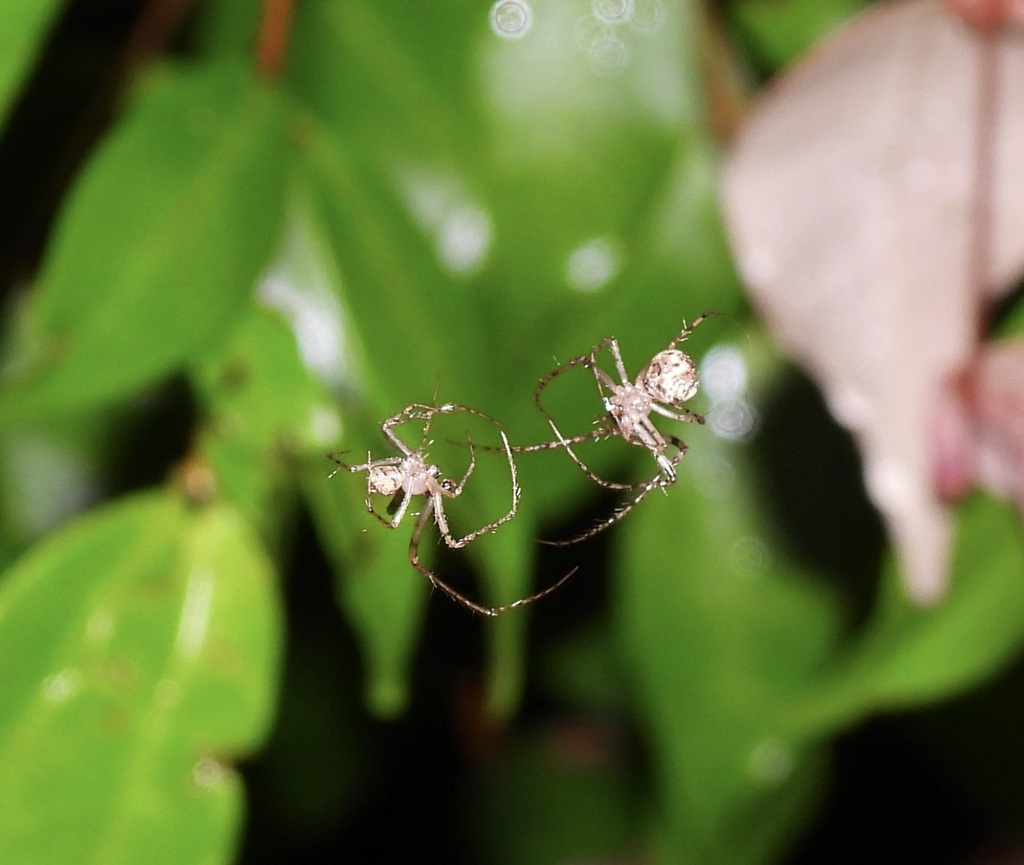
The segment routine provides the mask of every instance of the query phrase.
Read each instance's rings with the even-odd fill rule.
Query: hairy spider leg
[[[653,411],[667,418],[682,422],[694,423],[700,425],[706,424],[706,420],[704,416],[691,410],[684,408],[676,410],[667,408],[655,402],[651,405]]]
[[[713,310],[707,310],[702,313],[688,325],[684,320],[682,329],[679,335],[670,342],[669,348],[673,348],[678,344],[687,340],[692,333],[707,319],[713,317],[718,317],[723,314]]]
[[[594,365],[595,350],[588,355],[581,355],[569,360],[541,378],[535,389],[534,400],[536,406],[544,414],[558,441],[523,448],[516,452],[527,452],[562,447],[581,471],[593,482],[605,488],[615,490],[635,490],[641,485],[635,484],[623,484],[606,480],[591,470],[575,452],[571,447],[572,444],[608,437],[616,433],[609,427],[609,416],[603,416],[598,419],[599,427],[591,432],[567,438],[559,430],[552,416],[544,407],[541,400],[542,391],[558,376],[574,366],[583,366],[591,370],[598,382],[599,392],[604,396]],[[603,370],[598,371],[607,377]],[[601,345],[609,342],[605,340]]]
[[[459,539],[454,538],[450,533],[443,509],[441,496],[456,498],[462,491],[462,484],[451,488],[441,487],[439,492],[432,495],[434,502],[434,516],[440,532],[448,546],[454,549],[460,549],[483,534],[493,531],[510,520],[516,515],[521,494],[516,468],[506,435],[503,430],[500,434],[503,442],[509,465],[513,491],[511,509],[503,516],[489,524]],[[467,474],[462,483],[468,478]],[[472,452],[472,442],[470,446]]]
[[[667,484],[673,484],[676,480],[675,466],[679,460],[671,461],[663,454],[668,447],[669,443],[661,433],[646,416],[640,422],[636,429],[636,437],[641,445],[647,449],[654,457]]]
[[[602,427],[588,432],[569,437],[563,437],[558,440],[523,446],[512,446],[511,449],[514,454],[536,452],[560,448],[567,444],[573,444],[607,438],[614,433],[610,430]],[[486,447],[485,450],[498,450],[498,447]],[[598,422],[602,422],[605,418],[598,418]]]
[[[413,567],[430,581],[433,586],[441,591],[454,601],[474,612],[490,617],[494,617],[510,610],[528,605],[551,594],[570,578],[579,568],[574,568],[564,575],[554,584],[525,598],[520,599],[511,603],[495,607],[489,607],[474,601],[447,584],[433,571],[422,563],[419,558],[419,545],[422,534],[432,512],[433,505],[431,500],[417,519],[409,545],[409,560]]]
[[[605,382],[608,386],[613,386],[614,382],[608,374],[603,371],[598,364],[597,357],[601,350],[606,348],[612,356],[617,372],[623,385],[627,385],[631,383],[623,361],[617,339],[613,337],[606,337],[592,349],[588,356],[588,366],[594,374],[600,390],[601,382],[598,373],[604,376]]]
[[[634,490],[643,485],[613,482],[602,478],[594,473],[582,460],[571,447],[573,440],[568,440],[563,437],[553,420],[549,416],[548,421],[558,441],[550,443],[550,445],[563,447],[572,460],[590,480],[605,488],[613,490]],[[596,431],[600,436],[591,436],[594,438],[611,435],[611,431],[601,429]]]
[[[539,380],[534,393],[534,401],[537,408],[547,416],[548,414],[541,401],[541,395],[544,389],[556,378],[564,372],[575,366],[581,365],[585,365],[589,358],[589,355],[582,355],[573,358],[566,362],[558,366],[552,371],[548,373]]]
[[[388,418],[381,423],[381,430],[383,434],[393,446],[407,456],[411,456],[413,452],[397,435],[393,428],[408,421],[416,419],[426,421],[423,431],[422,440],[426,440],[429,433],[429,429],[434,412],[430,413],[414,412],[413,409],[421,409],[420,404],[414,404],[404,407],[403,410]]]
[[[571,570],[553,585],[530,596],[505,605],[489,607],[473,601],[447,584],[433,571],[420,562],[419,545],[425,527],[432,516],[443,539],[451,548],[461,548],[482,534],[492,531],[515,516],[521,494],[511,448],[506,435],[502,430],[501,436],[509,465],[513,489],[513,499],[510,511],[499,519],[459,539],[452,538],[443,509],[443,497],[455,498],[461,493],[462,485],[468,477],[468,472],[459,485],[448,487],[439,484],[438,491],[431,494],[426,505],[415,523],[409,546],[409,559],[412,566],[451,599],[475,612],[492,617],[515,608],[527,605],[548,595],[561,586],[577,569]]]
[[[673,483],[665,478],[661,472],[653,478],[644,484],[636,496],[619,506],[611,515],[590,528],[570,538],[556,541],[540,540],[542,544],[559,547],[568,546],[587,540],[608,529],[631,512],[650,492],[656,489],[663,489]],[[681,460],[687,449],[685,443],[677,441],[678,452],[671,461],[673,466]],[[675,475],[673,471],[673,480]]]

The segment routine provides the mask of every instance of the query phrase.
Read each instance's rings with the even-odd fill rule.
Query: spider
[[[344,469],[350,472],[366,471],[367,475],[366,507],[369,513],[390,529],[397,528],[407,512],[414,496],[426,496],[426,504],[417,515],[409,545],[409,560],[414,568],[429,579],[432,584],[458,603],[477,613],[492,616],[529,604],[551,593],[575,572],[571,570],[555,584],[526,598],[497,607],[489,607],[476,603],[447,584],[420,562],[419,545],[425,527],[432,518],[446,544],[453,549],[462,548],[481,535],[495,530],[516,515],[521,492],[511,449],[504,431],[500,433],[510,470],[513,496],[510,509],[504,516],[461,538],[452,535],[444,508],[444,500],[458,498],[476,465],[472,441],[468,440],[470,459],[466,472],[459,481],[442,477],[439,467],[428,462],[425,452],[431,424],[436,414],[467,413],[498,424],[486,414],[464,406],[448,403],[440,406],[411,404],[381,423],[382,433],[402,455],[374,460],[368,452],[365,464],[351,465],[340,461],[334,453],[327,456],[339,465],[328,478]],[[420,447],[413,451],[397,435],[395,427],[413,420],[425,421]],[[392,497],[386,510],[390,520],[373,509],[372,494]]]
[[[593,481],[606,489],[634,491],[635,495],[614,511],[612,515],[584,532],[566,540],[544,543],[563,546],[586,540],[622,519],[654,489],[666,487],[676,482],[676,468],[689,448],[678,436],[660,432],[651,420],[652,412],[682,422],[704,424],[705,418],[682,405],[695,396],[700,385],[696,365],[691,356],[676,347],[688,338],[698,326],[715,313],[709,311],[700,315],[688,326],[684,320],[681,332],[640,371],[635,380],[629,380],[618,343],[614,336],[604,339],[588,353],[571,359],[540,379],[535,390],[534,401],[547,420],[556,437],[554,441],[512,449],[516,453],[564,448],[575,463]],[[597,419],[595,430],[565,438],[541,401],[542,392],[558,376],[575,366],[582,366],[592,372],[606,412]],[[650,481],[637,484],[626,484],[609,481],[595,474],[572,449],[573,444],[616,436],[631,444],[646,448],[657,462],[658,472]],[[599,366],[598,354],[606,348],[613,360],[620,383]]]

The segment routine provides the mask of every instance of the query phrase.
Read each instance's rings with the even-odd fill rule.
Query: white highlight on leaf
[[[743,576],[754,577],[763,575],[772,564],[773,558],[770,548],[762,539],[754,536],[745,536],[736,540],[729,549],[729,559],[735,573]]]
[[[615,244],[607,238],[596,238],[579,246],[570,253],[566,263],[566,278],[570,286],[577,291],[584,293],[594,292],[604,287],[613,279],[620,269],[620,254]]]
[[[19,530],[32,537],[42,535],[99,499],[102,489],[95,466],[80,453],[41,431],[11,433],[2,440],[3,471],[6,476],[11,498],[9,512],[17,522]]]
[[[591,41],[587,47],[587,54],[590,66],[594,73],[603,77],[613,76],[623,71],[629,62],[629,49],[623,39],[616,32],[607,31]]]
[[[614,25],[627,22],[632,17],[633,5],[632,0],[592,0],[591,6],[594,18],[605,24]]]
[[[304,364],[322,382],[334,390],[353,383],[358,377],[345,328],[342,308],[330,285],[340,278],[327,270],[329,258],[309,219],[296,211],[289,215],[283,246],[274,263],[260,281],[257,297],[266,305],[281,312],[289,322]]]
[[[86,623],[86,637],[91,643],[104,644],[112,637],[114,621],[113,614],[109,608],[102,607],[93,611]]]
[[[795,766],[795,760],[791,747],[777,738],[766,738],[756,745],[750,755],[749,764],[750,772],[754,779],[767,786],[779,786],[789,779]]]
[[[631,27],[639,32],[647,34],[655,32],[663,26],[665,19],[665,12],[661,0],[633,0],[629,23]]]
[[[179,625],[175,641],[175,646],[177,653],[187,659],[192,659],[199,653],[205,640],[211,614],[215,583],[213,574],[207,568],[197,567],[190,572],[187,580]]]
[[[490,21],[493,32],[500,37],[508,39],[520,39],[528,33],[533,23],[533,16],[530,6],[522,0],[500,0],[491,7],[490,14]]]
[[[210,789],[224,782],[228,774],[228,768],[221,762],[212,758],[204,757],[197,761],[193,768],[193,779],[196,785],[205,789]]]
[[[444,219],[439,228],[439,256],[443,264],[451,271],[459,274],[470,273],[478,269],[485,259],[490,248],[493,229],[490,218],[484,210],[470,206],[456,207]]]
[[[741,351],[733,345],[721,344],[714,347],[707,352],[701,362],[701,388],[711,403],[706,415],[708,427],[719,437],[729,441],[740,441],[748,439],[756,432],[759,421],[757,412],[747,397],[747,365]]]
[[[48,676],[42,682],[42,696],[45,701],[54,704],[62,703],[76,695],[82,690],[83,678],[79,670],[70,667]]]
[[[470,275],[481,268],[490,252],[493,240],[493,221],[489,213],[477,203],[456,177],[418,168],[405,168],[398,172],[401,190],[411,212],[421,227],[432,236],[438,258],[445,268],[456,275]]]

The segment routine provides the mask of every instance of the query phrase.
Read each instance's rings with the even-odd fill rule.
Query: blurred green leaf
[[[367,514],[363,503],[366,487],[364,478],[343,472],[328,481],[332,463],[312,461],[303,476],[304,490],[322,545],[334,569],[337,598],[360,642],[366,667],[367,699],[371,709],[383,717],[396,716],[405,710],[409,697],[410,664],[420,634],[429,584],[410,564],[408,558],[408,539],[412,529],[410,520],[392,533]]]
[[[691,450],[681,465],[680,481],[663,496],[652,496],[631,515],[619,560],[616,609],[631,679],[658,758],[664,839],[673,861],[762,862],[787,839],[795,822],[812,804],[805,788],[814,753],[784,725],[783,710],[826,660],[836,638],[837,622],[832,602],[776,547],[751,494],[742,450],[712,440],[708,429],[688,438]],[[738,819],[744,820],[744,833],[735,832]]]
[[[476,341],[467,321],[468,311],[440,269],[424,237],[373,164],[365,161],[327,128],[308,116],[303,123],[300,150],[315,221],[333,250],[341,276],[340,295],[367,359],[365,397],[379,412],[393,412],[410,402],[429,402],[437,387],[439,372],[457,367],[449,358],[461,339]],[[459,398],[445,390],[443,401]]]
[[[960,507],[959,535],[949,596],[935,608],[925,610],[910,604],[900,586],[897,565],[891,555],[885,570],[885,592],[879,607],[865,631],[831,667],[805,703],[794,702],[794,724],[826,731],[881,709],[899,708],[944,698],[984,681],[1016,656],[1024,643],[1024,539],[1021,535],[1017,507],[977,495]]]
[[[480,771],[468,799],[465,828],[475,861],[486,865],[556,865],[568,862],[617,861],[636,844],[636,819],[639,809],[622,744],[614,729],[581,721],[554,725],[509,748],[500,758]]]
[[[190,353],[211,344],[242,309],[280,231],[284,126],[282,109],[274,93],[236,66],[222,65],[179,72],[151,87],[113,132],[83,174],[56,229],[33,301],[39,343],[33,357],[23,358],[0,392],[0,415],[10,419],[41,411],[52,413],[109,400],[136,390],[179,367]]]
[[[296,489],[295,473],[310,451],[324,452],[335,442],[340,424],[335,406],[324,389],[301,360],[295,334],[279,311],[253,306],[229,339],[194,369],[194,378],[210,419],[198,448],[214,472],[218,491],[244,513],[252,525],[257,526],[270,548],[276,550],[290,527]]]
[[[736,0],[729,6],[732,16],[749,43],[754,54],[772,70],[778,70],[809,50],[826,34],[868,5],[871,0]]]
[[[195,15],[196,20],[193,30],[195,41],[200,49],[209,56],[221,58],[234,56],[246,62],[251,62],[265,5],[261,0],[207,0],[199,5]]]
[[[6,0],[4,8],[0,13],[0,129],[2,129],[10,107],[30,69],[46,35],[48,29],[63,5],[62,0]]]
[[[0,594],[0,675],[5,683],[0,700],[0,849],[18,863],[229,861],[241,814],[242,790],[229,759],[250,751],[267,733],[272,711],[281,634],[272,570],[252,532],[231,509],[215,506],[193,512],[170,493],[154,493],[128,498],[70,526],[9,569]]]

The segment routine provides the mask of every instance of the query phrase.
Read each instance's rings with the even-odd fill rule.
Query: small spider
[[[684,321],[682,330],[665,349],[656,354],[632,381],[627,374],[617,340],[612,337],[606,338],[586,354],[571,359],[540,379],[533,400],[546,418],[556,437],[555,441],[511,449],[517,453],[563,448],[582,471],[595,483],[612,490],[630,490],[637,493],[604,520],[586,531],[567,540],[546,543],[560,547],[585,540],[606,529],[624,517],[654,489],[667,487],[676,481],[676,467],[689,448],[679,437],[659,431],[651,419],[652,412],[677,421],[704,424],[704,417],[682,406],[696,395],[700,384],[697,369],[692,357],[676,347],[688,338],[698,326],[716,312],[704,312],[688,326]],[[541,401],[542,392],[555,378],[577,365],[592,371],[606,413],[596,419],[596,428],[587,433],[569,437],[563,435]],[[611,482],[595,474],[572,449],[573,444],[615,436],[648,450],[658,463],[658,473],[649,481],[637,485]],[[619,382],[600,367],[598,356],[604,348],[611,354]]]
[[[481,535],[495,530],[516,515],[521,492],[511,449],[504,431],[500,433],[510,470],[513,494],[511,508],[504,516],[461,538],[452,535],[444,509],[444,500],[458,498],[476,465],[472,440],[468,441],[470,461],[465,473],[459,481],[442,477],[439,467],[428,462],[425,452],[431,424],[435,415],[463,412],[497,423],[487,415],[467,407],[449,403],[438,407],[422,404],[411,404],[381,423],[382,433],[402,455],[374,460],[368,452],[366,463],[355,465],[343,463],[333,453],[327,456],[339,465],[329,477],[333,476],[343,469],[352,472],[367,471],[366,507],[369,513],[390,529],[397,528],[407,512],[413,496],[426,496],[426,504],[417,516],[409,546],[409,559],[414,568],[429,579],[432,584],[457,602],[475,612],[491,616],[534,602],[554,591],[573,574],[572,570],[553,585],[528,597],[497,607],[487,607],[473,601],[446,584],[435,573],[420,562],[419,545],[425,527],[432,518],[446,544],[453,549],[462,548]],[[420,447],[413,451],[396,434],[395,427],[413,420],[425,421]],[[386,509],[389,520],[374,510],[372,499],[374,493],[392,498]]]

